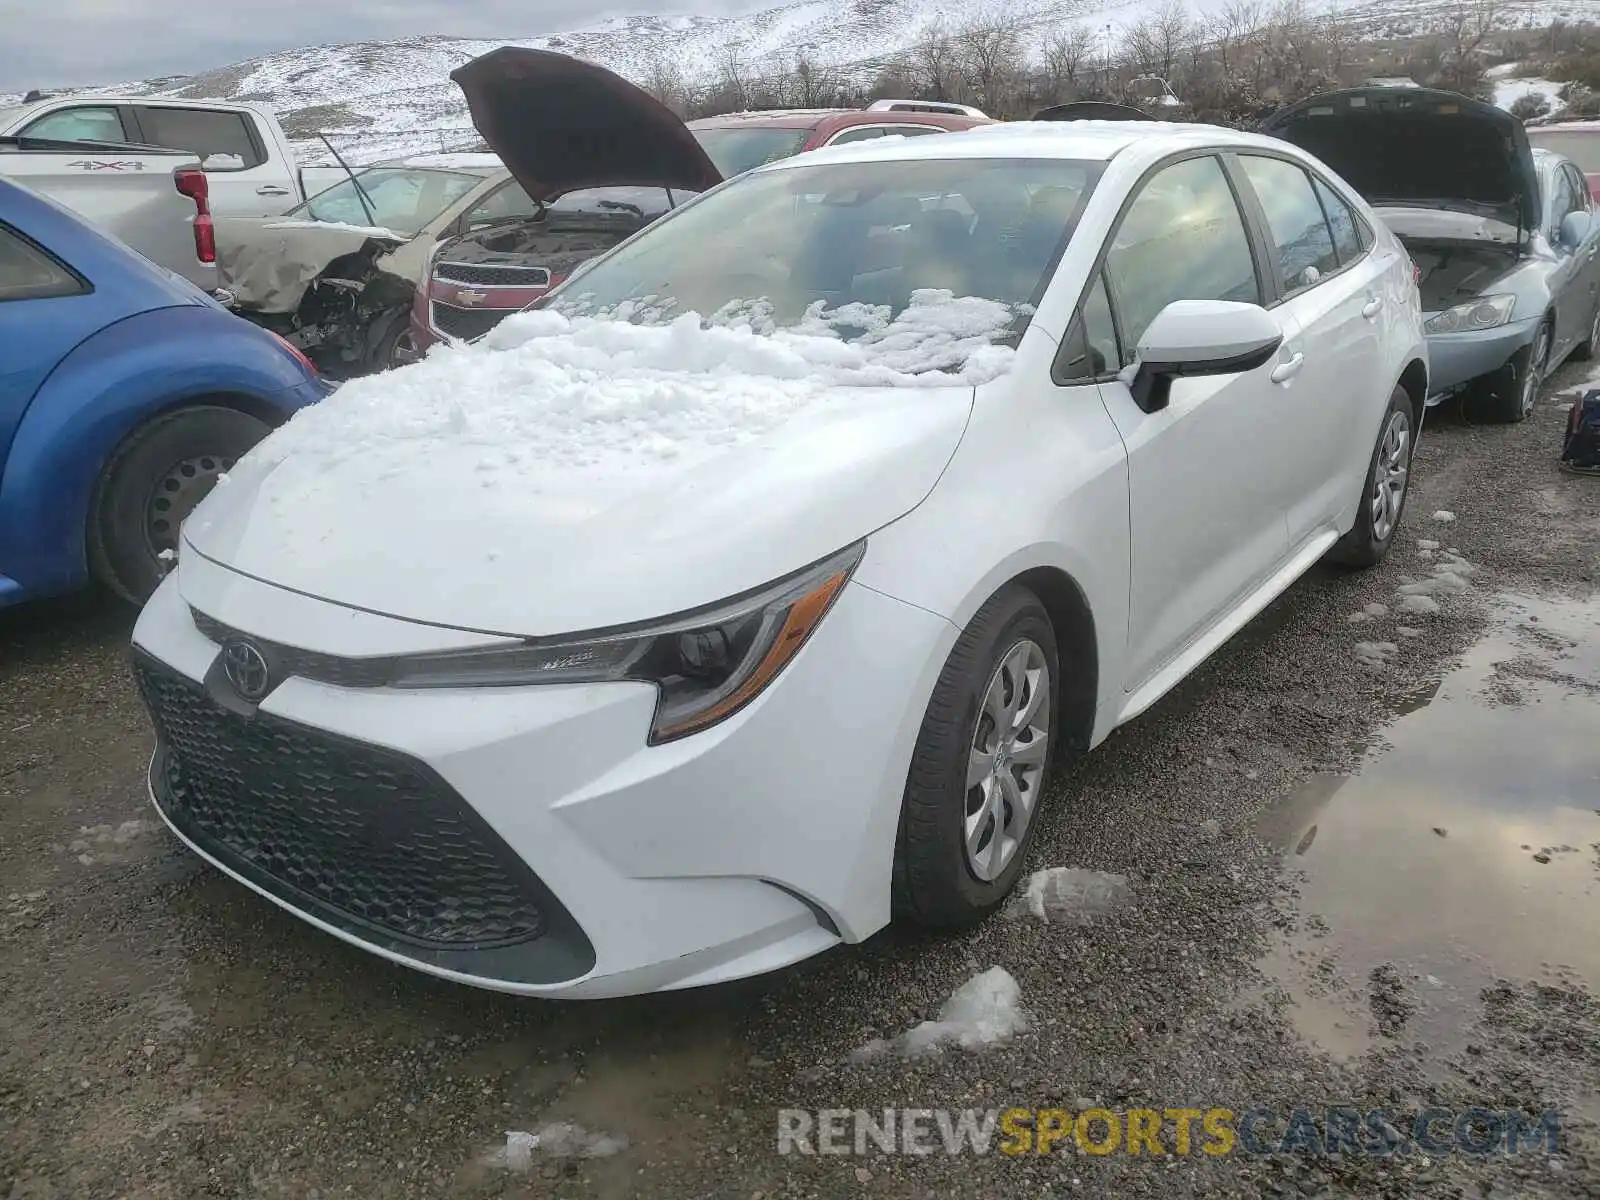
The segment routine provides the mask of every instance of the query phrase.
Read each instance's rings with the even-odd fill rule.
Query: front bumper
[[[1430,399],[1444,396],[1466,384],[1501,368],[1519,351],[1532,344],[1542,318],[1536,317],[1481,331],[1427,335],[1432,393]],[[1424,320],[1438,314],[1427,313]]]
[[[187,553],[147,606],[134,632],[136,670],[159,732],[150,790],[160,815],[181,839],[223,871],[317,927],[393,961],[471,985],[530,995],[603,997],[714,983],[783,967],[843,941],[858,941],[888,922],[889,882],[904,775],[932,679],[956,633],[945,621],[860,586],[850,585],[797,658],[759,700],[712,730],[658,747],[645,744],[655,689],[634,683],[414,692],[286,679],[255,710],[228,712],[217,646],[195,623],[190,607],[262,640],[354,655],[410,653],[473,637],[346,610],[248,580]]]

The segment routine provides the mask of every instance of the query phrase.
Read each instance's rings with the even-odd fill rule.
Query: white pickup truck
[[[208,179],[191,153],[136,144],[54,140],[0,135],[0,174],[59,202],[152,261],[210,292],[218,284],[214,227],[207,203]]]
[[[335,168],[299,168],[286,135],[271,110],[258,105],[226,101],[92,95],[65,95],[36,100],[18,107],[0,108],[0,134],[66,141],[139,144],[183,150],[200,161],[208,178],[210,210],[218,216],[279,216],[345,175]]]

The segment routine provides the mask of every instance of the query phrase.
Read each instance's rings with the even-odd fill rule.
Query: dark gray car
[[[1582,173],[1564,157],[1531,148],[1522,124],[1505,111],[1455,93],[1419,88],[1364,87],[1313,97],[1270,117],[1261,130],[1312,151],[1363,195],[1401,240],[1416,263],[1428,337],[1433,403],[1464,390],[1473,415],[1490,421],[1519,422],[1531,411],[1541,380],[1570,355],[1600,354],[1600,223]]]

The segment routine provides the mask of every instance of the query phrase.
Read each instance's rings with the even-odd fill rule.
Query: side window
[[[1240,161],[1264,211],[1277,254],[1281,288],[1287,296],[1318,283],[1322,277],[1337,270],[1339,263],[1327,218],[1306,173],[1292,162],[1255,155],[1240,155]]]
[[[1313,176],[1313,185],[1328,220],[1340,265],[1346,265],[1359,258],[1366,248],[1358,226],[1357,218],[1350,206],[1325,183]]]
[[[1587,211],[1592,210],[1594,206],[1587,181],[1580,171],[1572,165],[1566,165],[1564,169],[1573,187],[1578,198],[1578,208]]]
[[[1581,177],[1572,167],[1563,164],[1560,170],[1564,202],[1558,206],[1557,217],[1557,225],[1569,213],[1575,211],[1588,211],[1589,207],[1588,189]]]
[[[509,181],[484,198],[467,216],[465,225],[468,229],[484,224],[504,219],[530,217],[537,213],[538,207],[527,194],[523,187],[514,181]]]
[[[908,137],[929,135],[947,132],[943,127],[927,125],[906,125],[895,127],[888,132]]]
[[[1085,295],[1070,334],[1070,340],[1063,343],[1063,356],[1059,361],[1053,378],[1059,385],[1090,382],[1116,370],[1121,361],[1115,324],[1108,298],[1103,274],[1097,274],[1093,284]]]
[[[138,111],[145,138],[152,144],[187,151],[201,158],[203,166],[209,171],[245,170],[265,162],[265,155],[255,144],[244,116],[239,113],[200,109],[141,106]]]
[[[95,141],[124,142],[128,140],[119,114],[114,107],[79,107],[55,111],[35,120],[22,131],[22,136],[68,141]]]
[[[837,145],[864,140],[878,138],[884,136],[886,129],[882,126],[859,126],[842,131],[829,140],[829,145]]]
[[[54,258],[6,226],[0,224],[0,303],[21,300],[53,298],[77,294],[85,290],[80,280]]]
[[[1121,366],[1131,361],[1139,340],[1154,317],[1172,301],[1209,299],[1259,303],[1263,302],[1244,222],[1223,169],[1215,156],[1189,159],[1164,168],[1146,182],[1120,222],[1106,259],[1106,273],[1121,328]]]

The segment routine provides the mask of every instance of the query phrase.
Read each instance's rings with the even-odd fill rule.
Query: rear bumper
[[[1432,399],[1441,397],[1466,384],[1501,368],[1519,351],[1531,345],[1543,317],[1535,317],[1483,331],[1428,335],[1427,340],[1430,364]],[[1426,318],[1437,314],[1424,314]]]

